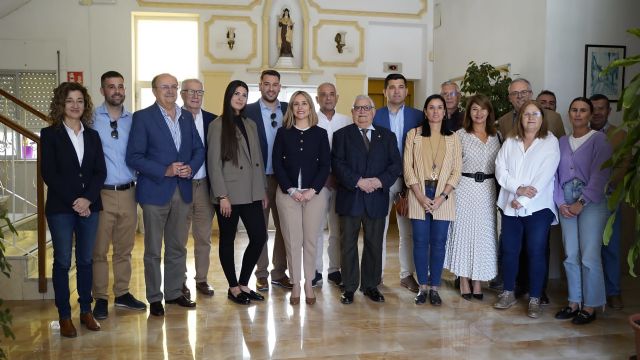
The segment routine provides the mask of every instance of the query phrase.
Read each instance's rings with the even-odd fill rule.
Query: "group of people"
[[[530,100],[532,92],[528,80],[514,79],[508,93],[515,110],[496,121],[490,100],[480,93],[469,98],[464,111],[459,111],[460,92],[455,82],[442,83],[441,93],[428,96],[421,111],[404,104],[409,91],[403,74],[390,74],[383,85],[387,105],[378,110],[370,97],[361,94],[354,99],[350,118],[334,111],[339,97],[335,85],[323,82],[317,89],[318,112],[309,93],[296,90],[288,103],[279,101],[280,73],[267,69],[260,74],[260,100],[247,105],[249,86],[238,79],[227,84],[220,117],[202,109],[204,86],[198,78],[179,81],[170,74],[159,74],[151,81],[156,103],[132,114],[124,109],[125,91],[123,75],[111,70],[102,75],[100,91],[105,102],[95,110],[86,88],[76,83],[63,83],[55,89],[50,111],[52,125],[42,130],[43,179],[48,186],[46,212],[54,250],[53,281],[62,337],[78,336],[71,318],[68,272],[70,268],[74,236],[81,323],[89,330],[100,330],[99,321],[108,318],[109,246],[112,250],[114,306],[143,311],[148,307],[130,293],[131,255],[135,240],[137,203],[142,207],[144,227],[144,275],[150,315],[164,316],[163,302],[193,309],[196,305],[186,284],[187,239],[190,228],[194,241],[196,291],[209,297],[215,293],[208,281],[213,217],[217,217],[219,229],[219,257],[228,284],[227,299],[242,305],[263,301],[270,284],[290,289],[289,304],[298,305],[304,288],[305,304],[315,304],[314,288],[323,278],[324,227],[328,225],[328,280],[342,288],[341,303],[350,305],[358,288],[372,301],[385,302],[379,290],[385,265],[389,212],[396,203],[399,235],[400,285],[416,293],[415,304],[442,305],[439,290],[443,268],[457,274],[462,298],[483,300],[482,282],[502,278],[504,289],[494,307],[504,309],[516,303],[515,286],[525,286],[529,294],[529,317],[541,316],[548,264],[549,227],[561,221],[570,302],[555,317],[581,324],[595,320],[595,309],[605,303],[605,294],[619,301],[619,273],[604,274],[600,255],[603,229],[608,215],[605,197],[610,171],[600,166],[611,154],[611,146],[601,130],[609,130],[606,119],[597,125],[594,104],[587,98],[575,98],[568,111],[574,134],[566,137],[559,115]],[[249,238],[238,277],[234,260],[235,240],[240,219]],[[269,214],[275,226],[271,273],[267,246]],[[363,229],[363,252],[359,263],[358,238]],[[256,290],[249,288],[249,281],[255,268]],[[503,226],[498,237],[496,203]],[[180,93],[184,106],[175,104]]]

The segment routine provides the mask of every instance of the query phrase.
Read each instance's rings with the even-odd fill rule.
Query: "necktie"
[[[370,143],[370,141],[368,137],[367,136],[367,131],[368,133],[369,129],[361,129],[366,150],[369,151]]]

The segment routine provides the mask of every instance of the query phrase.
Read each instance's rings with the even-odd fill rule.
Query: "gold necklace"
[[[435,180],[437,179],[437,175],[435,171],[436,169],[436,160],[438,156],[440,148],[440,144],[442,139],[442,136],[440,136],[436,151],[435,152],[435,158],[434,155],[434,151],[432,147],[431,136],[428,137],[429,140],[431,152],[432,164],[432,171],[430,175],[431,176],[431,180]]]

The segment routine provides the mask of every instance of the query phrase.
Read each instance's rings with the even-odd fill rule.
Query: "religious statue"
[[[346,45],[344,40],[345,34],[343,33],[337,32],[334,38],[335,43],[336,41],[336,46],[338,53],[342,54],[343,53],[343,49]]]
[[[278,20],[278,25],[277,44],[279,51],[279,57],[293,57],[292,49],[293,31],[293,26],[294,24],[290,18],[289,9],[285,8],[283,11],[282,15]]]
[[[226,35],[227,41],[227,43],[230,50],[233,50],[233,46],[234,48],[236,34],[235,33],[235,28],[233,27],[229,27],[228,26]]]

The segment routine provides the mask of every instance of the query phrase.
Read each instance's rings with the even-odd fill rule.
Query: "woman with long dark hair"
[[[208,144],[207,168],[211,186],[211,195],[217,216],[219,228],[219,255],[222,267],[229,285],[228,298],[236,303],[247,305],[253,300],[262,301],[264,297],[248,287],[248,282],[265,243],[267,234],[263,211],[267,204],[266,193],[266,181],[256,124],[242,115],[247,102],[248,86],[243,81],[235,80],[230,82],[225,91],[222,115],[210,124],[207,140]],[[234,257],[234,243],[239,219],[241,219],[247,231],[249,242],[243,256],[240,278],[236,276]]]
[[[422,126],[410,130],[406,138],[403,164],[405,184],[412,189],[408,195],[409,210],[407,215],[411,220],[413,232],[413,252],[420,291],[414,300],[416,304],[424,304],[428,297],[431,305],[440,306],[442,302],[438,292],[444,261],[447,236],[450,222],[455,219],[455,199],[453,191],[460,179],[462,162],[460,141],[457,135],[451,131],[443,120],[446,118],[446,107],[444,98],[437,93],[426,98],[423,110],[424,118]]]
[[[49,114],[53,124],[41,130],[42,162],[42,177],[47,186],[47,197],[45,212],[52,239],[54,261],[52,279],[55,295],[55,303],[59,314],[60,334],[65,337],[77,337],[77,332],[71,320],[70,294],[68,273],[71,266],[72,250],[75,236],[75,252],[78,301],[80,305],[80,322],[93,331],[101,330],[91,311],[93,271],[93,250],[97,232],[99,212],[102,208],[100,193],[106,177],[106,167],[101,141],[97,132],[90,128],[93,114],[93,105],[86,88],[77,83],[66,82],[59,85],[54,91]]]

